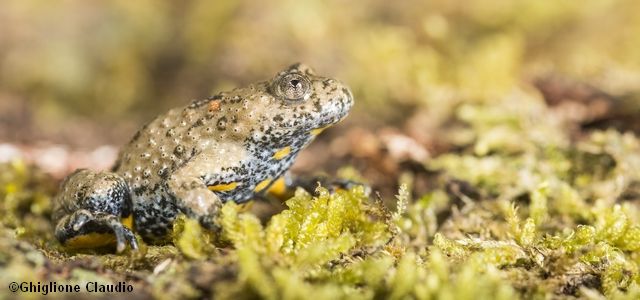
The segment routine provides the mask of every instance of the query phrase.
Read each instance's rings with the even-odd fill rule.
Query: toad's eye
[[[274,89],[277,96],[279,96],[291,101],[297,101],[304,100],[308,97],[310,89],[310,83],[309,79],[305,76],[301,74],[295,73],[291,74],[287,74],[279,78],[275,83]]]

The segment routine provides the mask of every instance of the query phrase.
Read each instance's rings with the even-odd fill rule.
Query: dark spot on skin
[[[136,140],[140,137],[141,133],[141,131],[137,131],[133,137],[132,140]]]
[[[205,121],[206,117],[205,118],[201,118],[196,121],[193,125],[189,127],[187,134],[190,136],[193,134],[192,131],[194,129],[202,126],[205,125]]]
[[[167,172],[167,168],[163,168],[159,170],[158,169],[158,174],[163,180],[167,180],[168,179],[170,175],[169,176],[169,172]]]
[[[184,153],[184,146],[180,145],[179,145],[177,146],[176,146],[173,153],[177,156],[179,157],[180,156]]]
[[[221,131],[226,130],[227,123],[227,119],[226,116],[224,116],[219,119],[218,120],[216,125],[217,129]]]
[[[213,96],[212,96],[206,99],[209,100],[218,100],[222,99],[222,95],[221,94],[217,94]]]
[[[281,114],[276,115],[274,118],[273,116],[273,121],[277,122],[279,123],[283,121],[284,119]]]
[[[322,107],[319,100],[317,100],[313,102],[314,109],[312,110],[315,112],[320,112],[322,108]]]
[[[134,188],[134,193],[139,197],[145,194],[148,190],[147,186],[143,185],[139,187],[135,189]]]
[[[172,127],[171,129],[167,130],[166,135],[167,137],[171,137],[175,135],[175,131]]]

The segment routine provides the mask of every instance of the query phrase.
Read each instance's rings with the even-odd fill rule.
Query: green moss
[[[202,228],[200,224],[197,220],[188,218],[183,215],[179,215],[173,225],[173,242],[183,255],[192,259],[203,259],[209,255],[215,254],[215,249],[212,244],[214,240],[212,235]]]
[[[250,292],[265,298],[275,299],[300,296],[313,291],[318,297],[330,299],[356,296],[362,292],[355,289],[349,289],[347,283],[355,281],[365,282],[360,278],[354,278],[356,274],[363,277],[363,272],[342,268],[339,272],[340,276],[329,276],[330,270],[341,265],[341,260],[346,259],[354,252],[363,252],[382,247],[389,239],[391,235],[385,219],[381,218],[379,214],[384,209],[369,201],[362,187],[357,187],[350,191],[341,191],[331,194],[321,188],[319,197],[314,197],[299,189],[293,197],[286,202],[288,209],[273,217],[264,228],[252,214],[239,212],[239,206],[233,203],[228,203],[223,207],[221,220],[225,236],[237,250],[236,254],[240,271],[238,281],[235,286],[223,287],[221,293],[230,297]],[[310,285],[307,281],[313,281],[316,285]]]

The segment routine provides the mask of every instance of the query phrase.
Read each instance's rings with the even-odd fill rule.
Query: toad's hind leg
[[[364,186],[366,195],[371,192],[371,188],[365,184],[353,180],[338,178],[334,179],[326,176],[296,177],[292,176],[288,171],[284,175],[270,182],[267,187],[258,191],[256,195],[259,198],[264,198],[268,199],[275,198],[283,201],[290,198],[294,195],[295,189],[299,187],[311,194],[317,195],[317,189],[320,185],[332,193],[338,190],[348,190],[356,186]]]
[[[71,248],[91,248],[104,246],[115,243],[117,247],[117,252],[122,252],[128,243],[134,250],[138,248],[137,241],[132,231],[131,199],[128,187],[124,179],[115,173],[103,172],[98,173],[87,170],[78,170],[66,178],[61,186],[61,190],[54,200],[53,205],[53,220],[56,225],[55,232],[56,238],[65,246]]]
[[[340,178],[332,178],[325,176],[312,176],[310,177],[297,177],[291,181],[291,186],[296,187],[300,187],[304,189],[308,192],[312,194],[316,194],[317,188],[320,186],[326,188],[329,192],[333,193],[339,190],[348,190],[354,187],[359,186],[363,186],[365,189],[365,193],[368,194],[371,192],[371,188],[365,184],[360,182],[348,179]]]

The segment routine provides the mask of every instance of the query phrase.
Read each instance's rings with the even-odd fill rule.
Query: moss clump
[[[215,248],[212,244],[214,236],[210,233],[203,229],[197,220],[188,218],[184,215],[179,215],[173,225],[173,243],[185,257],[193,259],[203,259],[210,255],[215,254]]]
[[[252,214],[238,214],[238,206],[229,202],[222,210],[222,222],[225,236],[237,250],[236,254],[239,267],[239,280],[231,286],[223,285],[219,286],[221,294],[231,297],[258,295],[265,298],[302,297],[311,293],[329,298],[363,297],[367,294],[359,289],[355,289],[352,282],[339,280],[346,277],[330,276],[333,269],[351,260],[350,257],[357,253],[361,255],[382,248],[391,236],[384,214],[385,210],[378,204],[370,203],[361,186],[350,191],[339,191],[331,195],[324,189],[319,190],[320,195],[314,198],[302,190],[298,190],[295,196],[286,202],[288,209],[273,217],[264,229],[260,223]]]
[[[52,245],[53,234],[50,230],[51,197],[57,187],[51,178],[36,168],[26,165],[23,161],[17,160],[10,163],[0,164],[0,216],[0,223],[3,229],[22,239],[27,240],[36,245]]]

